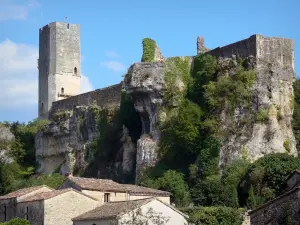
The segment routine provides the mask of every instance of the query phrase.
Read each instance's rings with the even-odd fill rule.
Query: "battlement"
[[[94,104],[99,105],[97,106],[108,108],[116,106],[119,106],[121,98],[121,90],[123,85],[122,82],[121,83],[104,88],[100,89],[97,89],[93,91],[74,96],[61,100],[53,102],[49,117],[51,118],[51,115],[58,110],[72,110],[74,107],[79,106],[88,106]]]

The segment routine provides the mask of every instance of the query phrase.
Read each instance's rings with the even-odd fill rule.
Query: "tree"
[[[118,218],[117,220],[119,221],[118,225],[146,225],[150,222],[154,225],[162,225],[166,224],[169,220],[171,218],[164,216],[161,212],[157,212],[151,207],[150,207],[145,211],[147,212],[143,212],[142,208],[136,209],[138,210],[133,210],[132,212],[128,213],[129,216],[124,215],[119,217]]]

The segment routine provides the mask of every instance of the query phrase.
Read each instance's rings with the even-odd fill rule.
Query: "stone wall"
[[[268,122],[264,123],[254,121],[246,127],[239,129],[240,133],[238,136],[234,134],[226,138],[223,142],[220,155],[220,164],[221,168],[226,164],[231,162],[232,160],[240,158],[242,149],[246,150],[247,158],[253,161],[269,153],[289,153],[297,156],[296,144],[291,125],[291,121],[293,112],[293,83],[295,79],[294,62],[294,44],[292,40],[284,38],[267,37],[257,34],[247,39],[223,47],[219,47],[207,52],[216,57],[220,62],[228,60],[236,59],[238,56],[247,61],[247,63],[256,73],[256,80],[252,92],[252,110],[251,114],[255,116],[263,110],[268,110]],[[234,118],[242,118],[247,113],[251,113],[241,109],[236,109]],[[230,126],[229,114],[227,118],[223,112],[224,119],[222,126],[226,127]],[[284,148],[284,142],[289,142],[289,149]]]
[[[48,113],[53,102],[65,98],[65,97],[75,95],[80,93],[80,61],[81,57],[80,46],[80,24],[71,24],[60,22],[53,22],[40,29],[39,44],[39,59],[38,63],[39,71],[39,118],[46,119],[48,118]]]
[[[93,104],[95,104],[101,107],[110,108],[110,107],[119,106],[120,102],[121,95],[122,83],[118,83],[120,84],[113,85],[102,89],[97,89],[93,91],[78,95],[54,102],[53,102],[50,114],[50,118],[52,117],[53,113],[57,111],[58,110],[73,110],[74,107],[79,106],[89,106]]]
[[[44,222],[45,225],[72,225],[73,223],[71,219],[76,217],[101,205],[98,201],[84,195],[80,193],[73,191],[69,191],[59,195],[55,197],[50,199],[44,200],[44,207],[45,211]]]
[[[249,213],[250,217],[251,225],[265,225],[269,224],[276,225],[286,224],[285,222],[288,216],[291,221],[291,224],[300,224],[300,216],[299,212],[300,206],[300,189],[299,187],[265,204],[254,210]]]
[[[45,216],[44,207],[43,201],[33,201],[31,202],[22,202],[18,203],[17,212],[17,217],[22,218],[28,218],[30,225],[38,225],[45,224],[44,221],[44,214]]]

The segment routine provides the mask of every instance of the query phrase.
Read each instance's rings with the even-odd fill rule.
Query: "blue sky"
[[[236,41],[247,38],[251,35],[257,33],[267,36],[277,36],[295,39],[295,50],[296,74],[300,73],[300,31],[299,27],[300,15],[300,0],[253,0],[249,1],[239,0],[192,0],[186,1],[154,0],[150,1],[134,0],[112,0],[108,1],[98,0],[10,0],[0,0],[0,91],[0,121],[28,121],[37,117],[37,83],[38,75],[36,67],[36,61],[38,57],[38,34],[39,28],[53,21],[64,21],[67,15],[69,23],[79,23],[81,27],[81,42],[83,85],[83,92],[90,90],[107,86],[120,82],[127,69],[132,63],[140,61],[142,53],[141,41],[145,37],[153,38],[159,46],[164,56],[196,55],[196,36],[204,36],[207,48],[213,48],[229,44]]]

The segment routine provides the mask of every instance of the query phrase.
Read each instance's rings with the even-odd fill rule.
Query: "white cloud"
[[[88,77],[83,75],[82,73],[81,75],[81,85],[80,87],[81,91],[80,89],[81,93],[83,93],[88,92],[94,90],[92,83],[89,81]]]
[[[33,105],[37,104],[38,94],[38,82],[37,67],[38,49],[34,46],[27,45],[23,44],[18,44],[13,42],[9,40],[4,40],[6,41],[0,42],[0,81],[1,79],[0,86],[1,93],[0,98],[0,108],[12,108],[21,107],[25,105]]]
[[[121,62],[112,60],[110,60],[106,61],[100,62],[100,66],[101,66],[113,71],[114,72],[123,72],[127,69],[126,65],[122,64]]]
[[[0,92],[1,90],[0,99],[0,109],[21,109],[25,106],[33,107],[37,107],[38,97],[38,71],[37,67],[38,49],[36,46],[34,46],[23,44],[18,44],[10,40],[6,40],[0,43]],[[87,76],[82,75],[81,82],[81,93],[87,92],[93,90],[93,87]]]
[[[118,53],[116,51],[112,50],[109,50],[105,52],[105,55],[109,58],[119,58],[120,57]]]
[[[28,18],[29,11],[34,8],[39,7],[40,5],[37,0],[29,0],[22,4],[18,3],[18,4],[12,2],[8,0],[0,0],[0,21],[11,20],[27,20]]]

